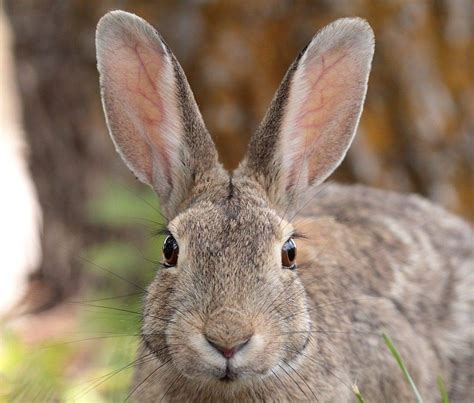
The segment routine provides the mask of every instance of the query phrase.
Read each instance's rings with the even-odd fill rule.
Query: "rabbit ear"
[[[246,174],[256,177],[264,186],[273,202],[278,205],[283,205],[296,200],[307,188],[322,183],[336,168],[342,161],[353,139],[360,117],[365,96],[374,48],[374,36],[371,28],[364,20],[356,18],[339,19],[318,32],[289,69],[261,125],[251,140],[246,159],[243,163],[242,168]]]
[[[144,20],[132,14],[121,11],[113,11],[103,16],[98,25],[96,35],[97,56],[103,105],[109,130],[117,150],[127,165],[141,181],[153,187],[159,196],[163,210],[168,217],[176,214],[179,206],[199,179],[217,165],[217,152],[206,128],[184,74],[179,64],[156,30]]]

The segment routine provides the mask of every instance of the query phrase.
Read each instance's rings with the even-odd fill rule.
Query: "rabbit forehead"
[[[170,230],[175,236],[180,246],[180,256],[189,259],[188,263],[202,267],[205,264],[217,264],[226,266],[245,265],[260,266],[266,262],[274,260],[278,263],[281,245],[291,234],[293,229],[291,225],[285,221],[270,207],[260,200],[242,194],[238,196],[228,197],[212,201],[208,200],[197,203],[174,219],[169,225]]]
[[[241,247],[253,244],[253,240],[258,239],[259,243],[271,242],[280,240],[283,236],[284,231],[280,224],[281,220],[271,208],[253,204],[247,200],[224,200],[218,203],[208,202],[203,202],[189,209],[170,223],[169,228],[177,238],[179,242],[202,248],[212,247],[223,251],[237,245]]]

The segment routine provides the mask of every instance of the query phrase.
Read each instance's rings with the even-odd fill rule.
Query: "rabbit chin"
[[[214,382],[214,381],[231,384],[241,384],[250,380],[254,381],[260,377],[264,377],[271,373],[272,368],[278,365],[280,358],[279,352],[282,348],[276,345],[277,343],[268,340],[262,335],[255,334],[248,343],[231,358],[227,359],[220,353],[213,348],[201,334],[195,334],[188,337],[187,343],[178,349],[175,348],[172,355],[175,368],[188,378],[193,378],[205,381]]]

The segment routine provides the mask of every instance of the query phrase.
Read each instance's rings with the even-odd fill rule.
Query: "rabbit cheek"
[[[308,312],[306,300],[306,292],[297,278],[290,284],[286,283],[285,287],[288,291],[288,296],[285,300],[285,304],[281,304],[275,312],[276,320],[279,326],[280,332],[278,336],[282,343],[282,353],[285,361],[292,361],[302,353],[308,343],[311,332],[311,320]]]
[[[143,320],[143,324],[141,332],[142,338],[145,344],[159,359],[163,361],[169,358],[169,353],[167,347],[166,335],[167,329],[173,320],[173,313],[169,301],[172,296],[172,291],[176,278],[175,274],[168,270],[164,270],[159,272],[155,280],[148,288],[144,305]]]

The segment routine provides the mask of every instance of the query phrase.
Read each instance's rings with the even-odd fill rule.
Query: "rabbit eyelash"
[[[298,231],[294,231],[291,236],[291,238],[296,239],[308,239],[308,237],[303,233]]]
[[[159,226],[154,232],[153,230],[153,236],[157,237],[162,236],[168,236],[172,235],[171,231],[165,225],[161,225],[163,226]]]

